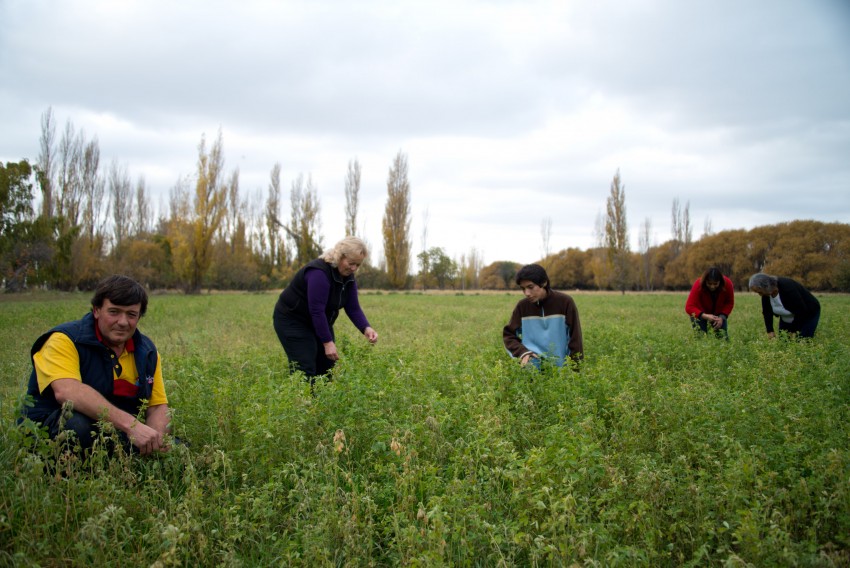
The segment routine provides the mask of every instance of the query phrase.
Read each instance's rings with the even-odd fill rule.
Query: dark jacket
[[[90,311],[82,319],[58,325],[38,338],[31,349],[31,360],[38,353],[52,333],[63,333],[71,339],[77,350],[80,360],[80,371],[83,383],[95,389],[110,402],[129,412],[128,408],[138,411],[142,399],[150,399],[154,375],[158,358],[156,348],[151,340],[136,330],[133,336],[135,365],[138,373],[137,385],[138,389],[136,397],[130,398],[113,396],[115,355],[114,351],[99,341],[95,331],[96,321]],[[40,394],[34,363],[27,392],[34,400],[34,406],[24,408],[23,415],[39,423],[60,407],[51,388],[47,388]]]
[[[778,277],[777,287],[779,291],[779,296],[784,307],[794,315],[795,321],[805,322],[820,313],[820,305],[818,300],[803,286],[795,280],[784,277]],[[762,296],[762,311],[767,333],[774,332],[773,320],[774,316],[769,296]]]
[[[330,289],[328,299],[325,305],[325,313],[329,326],[333,326],[341,310],[345,308],[349,296],[348,292],[354,281],[354,276],[343,277],[327,262],[321,259],[317,259],[308,263],[297,272],[290,283],[281,293],[275,307],[274,312],[275,317],[292,317],[311,327],[313,327],[307,299],[307,284],[305,276],[308,269],[319,269],[326,274],[330,282]]]

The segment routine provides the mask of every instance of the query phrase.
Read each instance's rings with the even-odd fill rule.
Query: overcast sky
[[[198,142],[222,132],[226,171],[239,168],[241,193],[264,201],[273,164],[281,163],[287,218],[289,190],[297,175],[311,176],[321,201],[321,233],[327,246],[344,237],[344,182],[349,161],[357,158],[363,169],[358,226],[380,259],[387,173],[398,151],[407,154],[411,189],[413,254],[420,252],[426,225],[428,247],[440,246],[456,259],[474,247],[488,264],[499,259],[530,263],[543,256],[542,224],[551,218],[550,251],[595,246],[594,226],[604,210],[613,175],[621,171],[633,249],[637,250],[640,225],[651,218],[655,245],[670,239],[672,201],[688,204],[696,239],[709,221],[713,232],[804,219],[850,223],[850,3],[846,0],[729,0],[693,2],[677,0],[508,0],[348,1],[0,0],[0,161],[38,160],[41,114],[52,107],[59,137],[67,121],[99,142],[104,170],[113,159],[126,166],[133,180],[143,175],[155,206],[162,204],[179,177],[195,174]]]

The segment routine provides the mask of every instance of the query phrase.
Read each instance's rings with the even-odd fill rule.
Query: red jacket
[[[722,290],[717,290],[714,294],[702,289],[700,277],[694,283],[686,301],[685,310],[689,315],[697,319],[704,313],[715,315],[722,315],[728,318],[734,306],[734,287],[731,280],[724,275],[724,286]]]

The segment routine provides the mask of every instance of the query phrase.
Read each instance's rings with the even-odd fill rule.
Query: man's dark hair
[[[522,280],[527,280],[549,291],[550,289],[550,284],[548,276],[544,268],[537,264],[530,264],[522,267],[517,273],[515,279],[516,283],[519,285]]]
[[[113,304],[120,306],[127,306],[137,304],[141,304],[140,316],[143,316],[146,312],[148,300],[148,296],[146,291],[143,286],[131,278],[120,275],[113,275],[102,280],[98,285],[92,298],[91,303],[93,307],[100,308],[107,299]]]

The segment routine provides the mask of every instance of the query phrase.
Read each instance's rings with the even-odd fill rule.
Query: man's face
[[[533,302],[538,302],[546,298],[547,294],[546,289],[529,280],[521,280],[519,283],[520,288],[527,299]]]
[[[141,315],[141,304],[125,306],[114,305],[110,300],[105,299],[102,306],[93,308],[93,315],[104,342],[111,347],[123,347],[124,343],[134,334]]]

